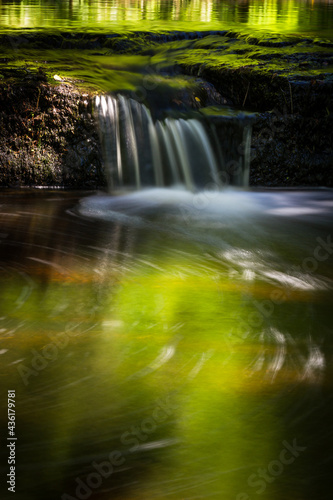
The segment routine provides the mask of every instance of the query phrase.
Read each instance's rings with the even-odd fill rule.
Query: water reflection
[[[205,24],[209,23],[210,29],[226,29],[231,27],[240,26],[252,29],[267,29],[279,32],[293,32],[319,34],[330,36],[333,17],[333,6],[330,0],[242,0],[238,1],[198,0],[121,0],[96,0],[92,1],[80,0],[72,0],[68,2],[51,1],[24,0],[20,2],[13,2],[9,0],[1,0],[0,5],[0,25],[9,28],[64,28],[91,29],[97,27],[107,29],[118,27],[128,29],[166,29],[178,26],[178,29],[195,29],[200,26],[204,28]]]
[[[102,197],[87,198],[79,205],[76,193],[3,193],[1,198],[0,293],[0,353],[2,365],[1,389],[15,388],[17,395],[18,478],[16,495],[19,500],[88,498],[92,492],[97,499],[217,498],[251,498],[260,493],[264,500],[329,499],[332,450],[329,431],[333,406],[331,388],[333,345],[331,331],[331,314],[333,269],[329,243],[332,217],[330,192],[259,194],[225,193],[225,201],[215,198],[207,208],[198,210],[190,199],[186,222],[180,210],[181,192],[173,198],[170,191],[168,206],[150,203],[149,193],[134,196],[134,203]],[[294,218],[265,213],[262,208],[309,206],[322,202],[323,212],[309,218],[302,213]],[[313,261],[318,238],[323,239],[319,260]],[[7,428],[5,414],[0,425]]]

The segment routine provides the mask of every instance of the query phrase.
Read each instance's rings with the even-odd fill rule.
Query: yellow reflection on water
[[[252,29],[267,29],[280,32],[309,32],[320,33],[322,29],[327,34],[332,25],[333,13],[333,7],[331,2],[324,0],[317,1],[311,0],[252,0],[235,2],[210,0],[166,0],[126,0],[100,1],[75,0],[71,2],[52,4],[48,2],[38,2],[34,0],[26,0],[19,3],[0,2],[0,25],[9,28],[29,28],[66,27],[92,29],[97,27],[107,29],[114,28],[116,24],[118,29],[175,29],[191,30],[209,25],[211,29],[226,29],[237,26]]]
[[[52,210],[58,211],[53,203],[44,208],[39,222],[32,202],[27,211],[25,203],[16,213],[17,217],[3,216],[3,225],[10,235],[24,227],[28,232],[15,262],[24,265],[25,276],[4,266],[0,301],[2,325],[0,354],[6,369],[0,377],[1,389],[8,390],[8,379],[16,389],[19,402],[21,480],[24,490],[17,500],[58,499],[66,492],[74,496],[77,475],[85,481],[95,470],[92,464],[104,462],[111,452],[118,449],[126,461],[96,492],[100,500],[208,498],[243,500],[257,496],[259,472],[278,460],[286,442],[309,447],[308,462],[312,470],[318,439],[322,439],[319,449],[325,458],[330,451],[323,446],[325,416],[316,421],[311,412],[314,400],[320,403],[317,418],[321,414],[326,394],[321,395],[326,352],[321,344],[321,334],[311,342],[306,329],[299,332],[298,324],[308,309],[308,289],[292,292],[283,304],[276,304],[267,320],[247,331],[238,329],[239,322],[246,324],[256,309],[253,299],[270,299],[274,286],[256,278],[246,281],[246,274],[231,275],[222,258],[217,266],[183,242],[181,252],[164,252],[169,242],[153,232],[145,239],[144,249],[136,254],[134,242],[141,231],[106,225],[107,239],[92,234],[83,254],[75,252],[77,241],[69,237],[72,227],[63,233],[61,218],[53,223]],[[296,468],[286,466],[280,476],[270,475],[265,491],[259,493],[262,500],[308,498],[304,481],[304,455],[297,456]],[[311,320],[323,329],[325,308]],[[48,220],[54,244],[42,239]],[[157,406],[161,401],[167,413],[153,421]],[[30,282],[31,289],[23,303],[22,291]],[[294,321],[289,317],[291,304],[298,314]],[[297,421],[305,415],[310,417],[303,427]],[[143,433],[142,438],[134,434],[139,427]],[[251,475],[255,477],[257,486],[248,481]],[[231,254],[239,260],[241,252]],[[119,243],[126,234],[124,247]],[[156,247],[156,239],[164,244]]]

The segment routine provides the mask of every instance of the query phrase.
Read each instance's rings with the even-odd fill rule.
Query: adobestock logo
[[[46,345],[39,351],[34,348],[30,351],[32,356],[28,365],[21,363],[17,366],[17,370],[25,386],[29,385],[30,377],[36,377],[42,371],[48,367],[50,363],[52,363],[56,361],[63,350],[68,346],[71,339],[94,328],[95,324],[82,332],[78,328],[79,324],[68,327],[65,332],[54,335],[48,335],[48,338],[52,341]]]
[[[164,399],[159,399],[150,416],[144,419],[136,425],[129,429],[120,436],[123,451],[115,450],[109,454],[108,459],[98,463],[94,461],[89,465],[95,470],[84,477],[77,477],[75,480],[76,483],[75,496],[65,493],[61,496],[61,500],[87,500],[92,495],[94,491],[101,487],[102,483],[110,477],[115,472],[119,472],[123,469],[119,468],[124,465],[129,458],[130,454],[140,449],[149,449],[158,447],[162,444],[172,444],[172,440],[162,442],[158,441],[149,442],[145,443],[149,435],[155,432],[159,426],[172,416],[179,406],[173,402],[171,396],[167,395]],[[123,448],[124,445],[131,448]]]
[[[258,468],[257,473],[252,474],[248,477],[247,484],[252,488],[257,488],[254,492],[257,496],[265,492],[267,485],[272,483],[284,472],[285,466],[293,464],[296,459],[300,456],[301,452],[304,452],[307,448],[297,444],[296,439],[295,438],[291,444],[285,440],[282,442],[283,448],[280,453],[278,459],[271,461],[266,468]],[[250,495],[245,492],[241,492],[236,496],[236,500],[249,500],[253,497],[253,493]]]
[[[315,248],[313,252],[313,256],[307,257],[303,259],[301,266],[296,266],[295,268],[298,272],[303,271],[309,273],[315,272],[318,268],[318,262],[323,262],[327,260],[333,253],[333,242],[331,239],[331,235],[327,235],[326,241],[320,237],[316,238],[316,242],[320,244]]]

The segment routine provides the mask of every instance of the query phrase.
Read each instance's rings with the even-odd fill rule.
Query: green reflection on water
[[[268,413],[264,421],[259,420],[265,439],[253,436],[253,420],[244,423],[244,416],[248,414],[254,399],[253,394],[261,391],[258,379],[251,388],[243,367],[250,363],[253,353],[245,347],[250,345],[242,338],[233,334],[235,317],[243,317],[250,313],[250,307],[243,304],[239,294],[229,289],[227,279],[224,287],[214,275],[195,273],[177,260],[161,274],[157,272],[138,276],[124,284],[117,298],[117,313],[124,323],[124,331],[131,332],[139,349],[143,342],[148,343],[148,351],[157,344],[175,347],[175,354],[163,367],[163,356],[157,357],[149,368],[156,372],[153,383],[156,388],[166,386],[175,391],[178,407],[177,414],[177,426],[173,433],[181,442],[174,450],[172,467],[179,471],[178,477],[173,475],[173,484],[168,486],[168,496],[175,499],[184,494],[189,495],[191,491],[205,498],[208,490],[216,499],[219,494],[232,499],[239,491],[239,485],[246,482],[250,463],[264,463],[273,452],[274,444],[279,436],[279,427]],[[170,465],[161,464],[159,472],[147,481],[141,498],[150,497],[154,491],[157,497],[164,496],[158,481],[170,476]],[[138,365],[138,369],[142,376],[146,369]],[[274,498],[271,491],[269,496],[262,498]],[[164,360],[169,352],[164,350]],[[181,267],[182,273],[176,272]]]
[[[248,281],[234,262],[231,269],[207,241],[214,231],[202,228],[206,243],[199,244],[166,233],[106,223],[100,224],[64,215],[65,209],[77,202],[58,202],[55,195],[38,204],[32,197],[22,195],[21,203],[2,198],[0,319],[1,390],[16,389],[17,399],[18,472],[20,480],[16,497],[20,500],[59,499],[65,492],[74,495],[78,477],[86,483],[90,473],[97,472],[93,464],[107,461],[110,453],[118,450],[124,461],[96,490],[97,499],[143,500],[165,498],[177,500],[194,497],[238,500],[256,497],[260,486],[248,484],[249,478],[278,460],[285,441],[308,447],[293,463],[285,464],[283,473],[270,477],[259,497],[265,500],[313,500],[315,490],[323,500],[329,489],[328,472],[331,449],[328,439],[332,408],[330,380],[326,387],[313,371],[306,378],[302,370],[308,358],[307,344],[308,330],[329,360],[332,353],[330,326],[331,288],[322,293],[290,290],[286,284],[281,286],[289,297],[258,324],[249,319],[258,311],[253,299],[264,305],[277,287],[261,279]],[[286,259],[284,270],[288,269],[288,243],[281,238],[278,254]],[[262,267],[266,262],[247,249],[247,261]],[[281,345],[273,335],[261,336],[270,326],[286,339]],[[281,347],[286,349],[286,360],[279,369],[277,361]],[[318,270],[328,276],[332,270],[328,260]],[[270,237],[261,235],[261,247],[267,251]],[[277,254],[271,254],[271,270],[276,268]],[[308,238],[325,233],[316,227]],[[6,429],[6,414],[1,416],[1,428]],[[231,230],[224,226],[215,233],[224,234]],[[234,237],[232,247],[238,248],[240,240]]]
[[[150,265],[135,266],[121,275],[111,264],[101,279],[94,277],[88,267],[64,273],[55,266],[49,270],[47,283],[38,282],[44,274],[43,266],[34,268],[34,286],[27,300],[19,308],[10,306],[22,292],[22,282],[13,277],[2,290],[2,313],[11,318],[13,333],[8,340],[8,376],[20,402],[20,478],[25,490],[22,498],[35,498],[36,470],[41,477],[43,494],[53,499],[51,489],[71,491],[77,475],[84,480],[93,470],[91,463],[104,461],[110,452],[120,449],[126,465],[106,483],[108,487],[115,488],[115,498],[162,498],[166,491],[169,498],[179,499],[182,493],[213,497],[234,498],[246,485],[250,472],[278,456],[285,433],[282,423],[275,414],[275,404],[262,408],[263,401],[276,387],[262,377],[263,371],[249,377],[249,368],[259,346],[253,336],[235,334],[235,321],[243,321],[254,311],[250,301],[245,301],[223,269],[200,271],[181,259],[158,259],[154,261],[162,270],[152,270]],[[168,402],[170,408],[166,417],[151,427],[152,417],[160,399]],[[261,495],[264,500],[281,499],[281,493],[273,484]],[[129,477],[139,482],[129,487]]]
[[[96,29],[111,30],[116,28],[153,30],[174,29],[188,30],[199,29],[225,29],[237,26],[247,27],[251,29],[268,29],[272,31],[283,32],[312,33],[322,35],[329,35],[333,17],[333,10],[332,5],[329,1],[291,0],[256,0],[242,1],[186,0],[126,0],[101,1],[73,0],[68,2],[27,0],[15,3],[1,0],[0,5],[0,26],[7,28],[45,28]]]
[[[260,381],[249,381],[243,368],[251,362],[253,355],[244,339],[230,334],[235,318],[249,314],[250,308],[243,304],[239,294],[226,284],[217,282],[215,273],[197,273],[178,259],[167,263],[161,260],[164,270],[160,273],[142,265],[140,270],[133,269],[121,279],[112,273],[104,277],[96,297],[96,285],[88,280],[84,273],[59,274],[56,268],[49,274],[47,286],[39,285],[37,279],[28,299],[19,307],[9,307],[21,293],[22,283],[13,278],[2,291],[2,312],[11,318],[11,327],[15,333],[9,341],[8,373],[20,403],[21,482],[25,485],[25,499],[35,487],[36,476],[23,468],[29,463],[33,469],[47,460],[41,475],[45,491],[57,484],[71,489],[77,469],[83,478],[91,471],[91,461],[101,461],[113,450],[121,450],[133,477],[140,478],[140,493],[135,490],[135,498],[158,498],[164,491],[158,483],[167,480],[174,469],[183,472],[172,486],[168,486],[170,498],[179,498],[179,490],[190,491],[195,488],[196,494],[206,494],[208,481],[210,492],[217,495],[219,491],[231,498],[238,493],[240,483],[247,480],[249,463],[267,463],[279,434],[279,428],[266,411],[264,421],[259,414],[262,435],[253,438],[253,422],[243,422],[253,402],[253,394],[260,393]],[[144,427],[143,422],[151,417],[160,398],[170,401],[170,413],[149,432],[137,438],[132,428]],[[132,498],[126,487],[127,472],[113,476],[109,484],[122,489],[121,498]],[[151,451],[144,449],[146,443],[153,443]],[[65,480],[68,475],[72,475],[72,483]]]

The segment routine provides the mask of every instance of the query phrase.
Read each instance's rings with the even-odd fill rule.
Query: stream
[[[94,89],[96,116],[108,179],[108,191],[50,189],[0,189],[0,329],[1,449],[2,499],[35,500],[331,500],[332,494],[333,436],[333,347],[332,324],[333,290],[333,190],[248,188],[252,115],[224,107],[225,116],[215,128],[223,104],[210,101],[202,112],[182,109],[181,91],[203,83],[173,70],[185,59],[189,46],[200,59],[207,43],[200,35],[193,42],[183,32],[237,29],[266,39],[265,54],[279,56],[279,36],[304,37],[327,39],[315,48],[323,62],[332,39],[333,3],[329,1],[212,1],[208,0],[84,1],[0,0],[0,36],[11,34],[4,47],[0,68],[23,67],[29,81],[29,65],[43,65],[68,87],[75,78]],[[220,33],[216,45],[237,65],[246,41],[228,34],[225,41]],[[157,45],[151,35],[175,30],[184,38]],[[67,48],[47,46],[50,31],[58,34]],[[136,54],[136,40],[125,34],[137,32],[148,45]],[[121,39],[113,54],[107,50],[110,32]],[[79,43],[100,43],[99,48],[74,48],[77,33]],[[291,44],[284,62],[286,69],[298,50]],[[128,99],[140,89],[147,93],[141,100]],[[7,413],[7,397],[16,404]],[[215,39],[212,32],[208,49],[213,51]],[[307,51],[307,38],[301,38],[302,50]],[[121,47],[124,42],[133,43],[129,51]],[[168,107],[170,101],[177,103],[172,113]],[[270,45],[269,33],[273,33],[275,46]],[[221,173],[231,172],[227,182]]]
[[[230,189],[220,193],[205,191],[195,194],[180,189],[155,188],[114,196],[97,193],[50,191],[4,191],[1,195],[1,227],[0,268],[2,277],[1,300],[1,393],[15,389],[17,406],[17,496],[18,500],[92,498],[104,499],[207,498],[287,500],[330,499],[330,473],[332,461],[332,303],[333,295],[332,230],[333,198],[331,190],[301,191]]]

